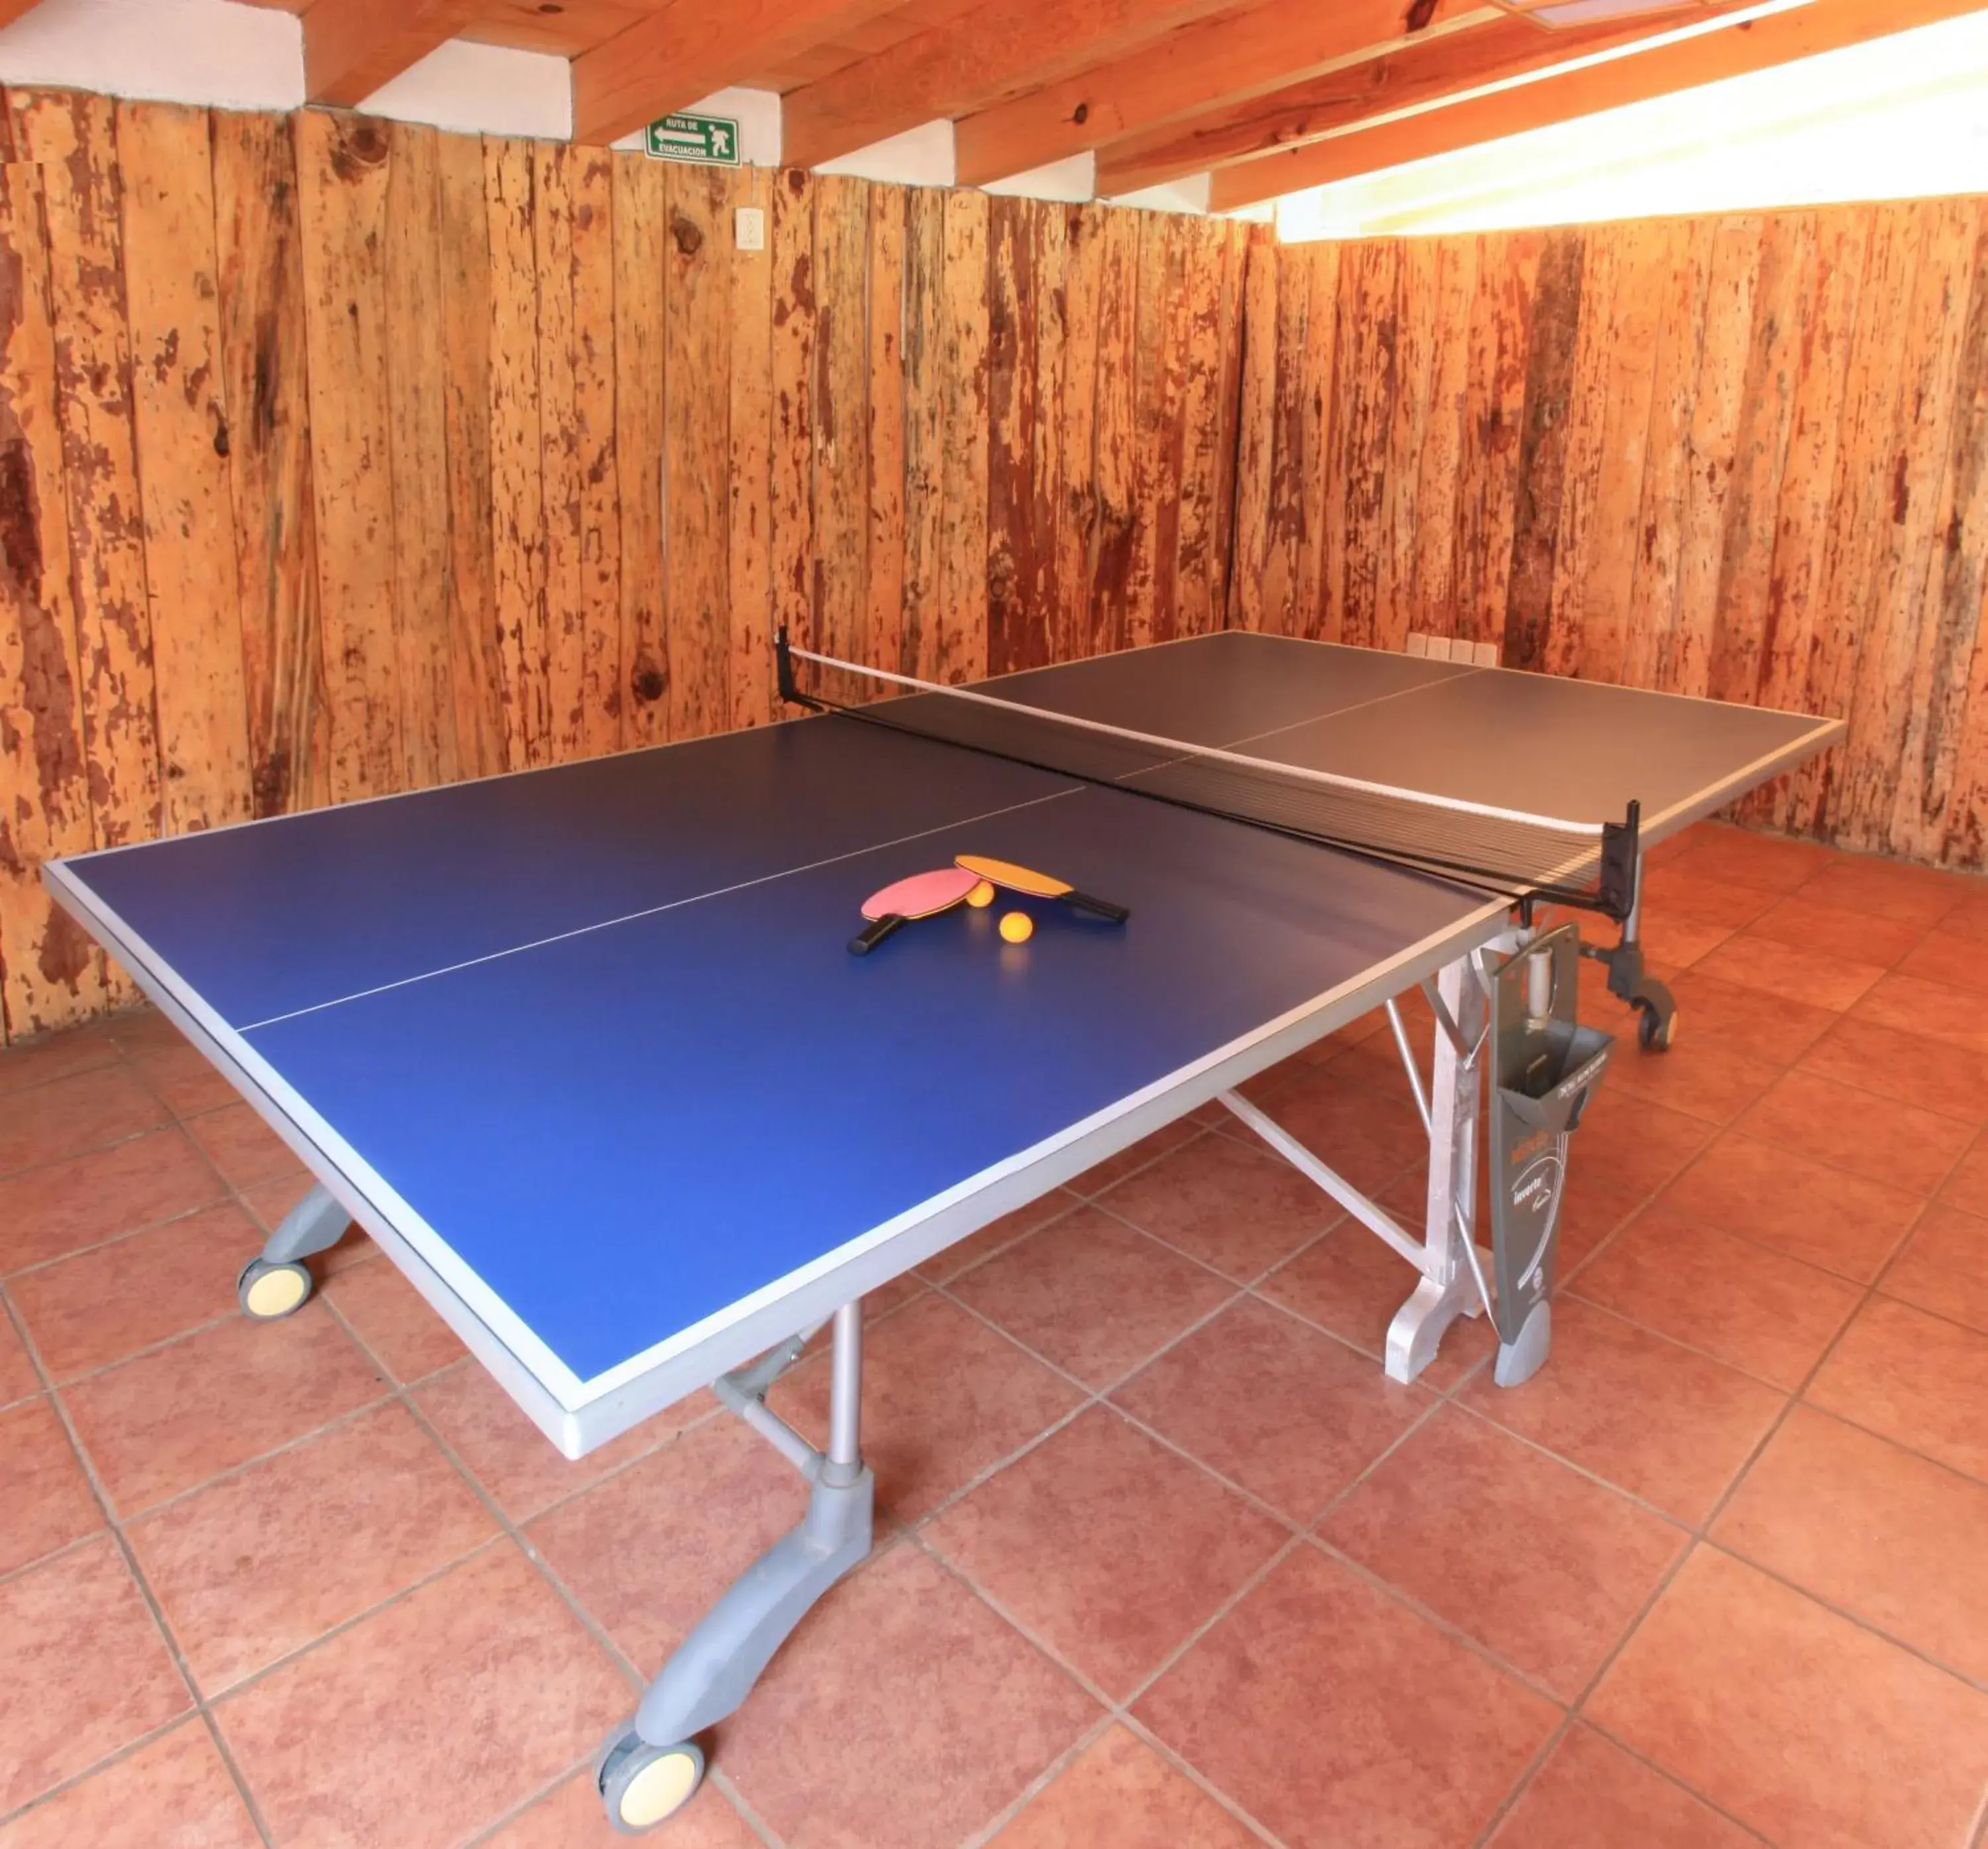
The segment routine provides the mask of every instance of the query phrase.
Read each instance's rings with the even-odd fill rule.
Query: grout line
[[[1036,1448],[1093,1406],[1104,1404],[1108,1395],[1155,1362],[1161,1356],[1168,1351],[1172,1347],[1228,1310],[1246,1296],[1266,1304],[1281,1313],[1291,1316],[1294,1320],[1317,1330],[1353,1351],[1371,1356],[1371,1351],[1360,1349],[1357,1344],[1349,1341],[1347,1339],[1335,1332],[1322,1327],[1285,1305],[1260,1296],[1258,1287],[1267,1281],[1268,1278],[1292,1263],[1344,1223],[1343,1219],[1335,1220],[1330,1226],[1325,1228],[1269,1268],[1260,1276],[1236,1289],[1232,1295],[1187,1328],[1182,1331],[1169,1342],[1155,1350],[1110,1385],[1094,1390],[1047,1360],[1039,1355],[989,1319],[973,1310],[971,1306],[961,1303],[949,1288],[958,1279],[970,1274],[972,1270],[979,1269],[979,1265],[1013,1249],[1019,1242],[1033,1235],[1036,1233],[1042,1231],[1074,1209],[1075,1204],[1052,1215],[1040,1225],[1025,1229],[1017,1233],[1013,1239],[1005,1242],[996,1252],[988,1253],[972,1267],[969,1267],[967,1271],[954,1274],[942,1283],[929,1286],[933,1293],[943,1297],[965,1310],[1001,1336],[1002,1339],[1040,1361],[1042,1364],[1050,1367],[1053,1371],[1072,1382],[1086,1396],[1066,1417],[989,1469],[980,1473],[972,1483],[961,1489],[919,1518],[918,1523],[904,1529],[911,1543],[942,1561],[944,1559],[921,1530],[945,1509],[949,1506],[1023,1455]],[[1882,1283],[1895,1262],[1899,1252],[1910,1239],[1919,1218],[1924,1212],[1925,1199],[1922,1199],[1919,1212],[1915,1215],[1912,1225],[1907,1226],[1876,1279],[1867,1283],[1855,1279],[1844,1279],[1858,1285],[1862,1293],[1856,1306],[1825,1347],[1823,1354],[1820,1356],[1807,1375],[1800,1387],[1797,1388],[1793,1394],[1787,1394],[1788,1390],[1764,1383],[1786,1396],[1780,1414],[1740,1468],[1705,1519],[1702,1530],[1694,1530],[1687,1525],[1679,1523],[1676,1518],[1641,1503],[1641,1499],[1628,1495],[1613,1484],[1608,1484],[1606,1486],[1614,1493],[1625,1496],[1625,1499],[1629,1500],[1639,1506],[1648,1508],[1672,1526],[1683,1528],[1685,1532],[1692,1536],[1692,1540],[1681,1552],[1678,1561],[1675,1563],[1670,1571],[1667,1574],[1641,1611],[1618,1641],[1615,1648],[1581,1699],[1582,1703],[1598,1685],[1601,1678],[1608,1672],[1615,1658],[1619,1655],[1628,1641],[1637,1632],[1653,1605],[1668,1588],[1670,1583],[1675,1577],[1675,1573],[1681,1569],[1683,1562],[1695,1553],[1698,1544],[1716,1545],[1706,1538],[1710,1528],[1721,1516],[1756,1463],[1790,1415],[1792,1409],[1821,1369],[1825,1364],[1830,1356],[1833,1354],[1841,1339],[1875,1296],[1881,1294]],[[1348,1485],[1334,1498],[1332,1506],[1312,1525],[1313,1532],[1307,1536],[1303,1540],[1291,1540],[1281,1546],[1273,1557],[1272,1562],[1261,1570],[1258,1575],[1253,1577],[1252,1588],[1253,1584],[1260,1583],[1263,1577],[1266,1577],[1269,1571],[1273,1570],[1276,1563],[1290,1557],[1295,1548],[1298,1545],[1308,1544],[1317,1547],[1323,1553],[1327,1556],[1327,1557],[1344,1561],[1350,1568],[1371,1579],[1377,1586],[1383,1587],[1388,1596],[1407,1604],[1411,1609],[1420,1608],[1399,1589],[1360,1566],[1358,1563],[1346,1559],[1346,1557],[1341,1555],[1336,1549],[1332,1548],[1329,1544],[1317,1538],[1315,1530],[1328,1518],[1331,1512],[1357,1488],[1358,1484],[1374,1469],[1378,1468],[1381,1463],[1421,1428],[1446,1403],[1459,1404],[1462,1410],[1471,1414],[1472,1416],[1486,1420],[1487,1417],[1474,1407],[1463,1404],[1459,1397],[1482,1371],[1483,1363],[1481,1361],[1447,1388],[1439,1391],[1405,1431],[1380,1456],[1377,1457],[1373,1462],[1368,1466],[1367,1469],[1363,1471],[1353,1483]],[[545,1576],[560,1594],[581,1618],[582,1621],[588,1629],[590,1634],[594,1634],[598,1641],[603,1641],[610,1654],[617,1661],[625,1663],[626,1659],[620,1657],[620,1653],[604,1639],[578,1604],[561,1584],[539,1555],[501,1509],[499,1509],[450,1445],[440,1435],[412,1403],[412,1394],[414,1389],[437,1378],[440,1374],[451,1371],[446,1368],[426,1376],[420,1381],[405,1384],[393,1382],[392,1392],[387,1396],[401,1400],[408,1408],[452,1464],[468,1480],[490,1509],[502,1527],[522,1549],[539,1571]],[[1581,1703],[1577,1703],[1574,1707],[1569,1710],[1570,1718],[1554,1732],[1533,1764],[1519,1778],[1503,1806],[1486,1827],[1484,1835],[1479,1838],[1479,1841],[1485,1841],[1501,1826],[1502,1820],[1530,1787],[1540,1766],[1543,1765],[1570,1725],[1574,1724],[1573,1716],[1581,1714]],[[1585,1254],[1577,1266],[1571,1267],[1568,1274],[1570,1279],[1598,1258],[1601,1252],[1614,1242],[1625,1229],[1678,1178],[1677,1175],[1669,1179],[1625,1214],[1614,1228],[1612,1228],[1588,1253]],[[638,1457],[627,1460],[626,1462],[618,1465],[611,1472],[606,1473],[602,1477],[591,1480],[573,1493],[578,1496],[636,1464],[644,1459],[654,1455],[655,1451],[662,1448],[664,1446],[675,1442],[676,1438],[717,1416],[719,1409],[715,1408],[686,1425],[679,1432],[674,1434],[671,1438],[660,1441],[657,1445],[647,1448]],[[1172,1450],[1189,1460],[1216,1481],[1224,1482],[1229,1487],[1247,1496],[1247,1492],[1240,1491],[1240,1486],[1227,1485],[1228,1481],[1199,1460],[1145,1426],[1114,1404],[1111,1408],[1120,1417],[1125,1418],[1136,1428],[1148,1433]],[[1138,1737],[1147,1739],[1172,1761],[1176,1758],[1163,1743],[1151,1737],[1149,1731],[1128,1715],[1118,1712],[1115,1710],[1101,1722],[1085,1737],[1090,1741],[1100,1737],[1105,1728],[1108,1727],[1116,1719],[1134,1732]],[[1144,1229],[1138,1226],[1115,1210],[1108,1207],[1100,1208],[1116,1222],[1172,1252],[1178,1253],[1179,1256],[1187,1258],[1191,1262],[1200,1266],[1204,1269],[1209,1270],[1213,1276],[1220,1274],[1213,1273],[1213,1269],[1190,1253],[1180,1252],[1179,1249],[1172,1246],[1168,1242]],[[1098,1193],[1086,1197],[1094,1203],[1097,1201],[1098,1195],[1109,1191],[1168,1156],[1187,1147],[1194,1141],[1198,1140],[1198,1135],[1192,1135],[1179,1144],[1169,1146],[1158,1151],[1148,1162],[1141,1164],[1139,1168],[1128,1171],[1124,1175],[1116,1176]],[[1054,1777],[1057,1767],[1053,1767],[1050,1773],[1040,1778],[1035,1786],[1031,1787],[1031,1792],[1026,1794],[1005,1813],[980,1831],[972,1839],[975,1842],[982,1842],[1008,1818],[1019,1811],[1035,1791],[1046,1785]],[[1522,1434],[1511,1432],[1507,1428],[1498,1425],[1497,1429],[1520,1441],[1543,1455],[1573,1469],[1578,1473],[1598,1482],[1604,1482],[1604,1479],[1594,1476],[1593,1473],[1585,1470],[1582,1466],[1572,1464],[1570,1460],[1559,1457],[1557,1453],[1550,1452],[1546,1447],[1535,1444]],[[746,1817],[749,1827],[751,1827],[766,1841],[770,1843],[776,1839],[749,1814],[749,1809],[732,1790],[730,1782],[714,1771],[714,1778],[721,1783],[722,1788]],[[1174,1657],[1169,1659],[1169,1663],[1150,1678],[1140,1692],[1135,1692],[1134,1695],[1128,1697],[1125,1706],[1129,1706],[1131,1702],[1139,1699],[1139,1694],[1144,1692],[1144,1688],[1150,1688],[1153,1682],[1165,1673],[1167,1667],[1177,1660],[1226,1614],[1226,1611],[1205,1624],[1188,1644],[1181,1647],[1181,1649],[1175,1652]],[[961,1570],[955,1567],[950,1562],[945,1562],[945,1567],[985,1600],[1016,1629],[1026,1637],[1030,1634],[1023,1627],[1014,1623],[1012,1618],[1009,1618],[1004,1611],[1001,1611],[1001,1607],[987,1595]],[[218,1746],[220,1745],[218,1729],[215,1728],[213,1718],[208,1711],[206,1703],[201,1700],[197,1688],[193,1684],[190,1675],[186,1678],[190,1689],[193,1689],[199,1710],[211,1731],[213,1731],[217,1739]],[[362,1352],[372,1357],[373,1352],[369,1345],[363,1342],[341,1313],[337,1313],[334,1306],[335,1313],[337,1313],[338,1320],[359,1347]],[[349,1421],[350,1419],[360,1416],[362,1413],[375,1409],[382,1402],[378,1400],[342,1416],[340,1419],[330,1422],[332,1426]],[[1875,1627],[1866,1624],[1845,1612],[1838,1614],[1845,1617],[1848,1621],[1857,1624],[1860,1628],[1872,1631],[1875,1634],[1898,1644],[1899,1640],[1888,1637],[1888,1634],[1876,1630]],[[1711,1127],[1713,1131],[1712,1137],[1707,1145],[1708,1149],[1736,1127],[1736,1124],[1715,1124]],[[906,1299],[904,1303],[893,1306],[892,1309],[884,1313],[884,1316],[877,1319],[880,1322],[900,1309],[908,1307],[910,1303],[915,1302],[925,1293],[922,1291],[915,1291]],[[1605,1306],[1597,1306],[1601,1310],[1601,1313],[1618,1317],[1619,1320],[1644,1329],[1646,1326],[1637,1323],[1633,1317],[1624,1316],[1619,1310],[1611,1309]],[[1250,1497],[1249,1499],[1288,1529],[1290,1520]],[[1186,1766],[1184,1762],[1180,1763],[1182,1769],[1198,1784],[1213,1791],[1213,1788],[1207,1786],[1202,1776],[1193,1767]],[[137,1571],[135,1560],[127,1555],[134,1576],[147,1597],[148,1603],[151,1602],[150,1590]],[[1806,1588],[1794,1587],[1798,1594],[1824,1605],[1825,1608],[1835,1611],[1837,1608],[1828,1604],[1827,1601],[1817,1597],[1814,1593],[1809,1592]],[[1494,1663],[1501,1661],[1491,1653],[1476,1644],[1475,1640],[1466,1638],[1463,1641],[1476,1650],[1478,1654],[1484,1655]],[[1687,1349],[1691,1347],[1691,1344],[1678,1343],[1675,1337],[1669,1335],[1662,1330],[1652,1330],[1649,1333]],[[76,1445],[79,1457],[85,1456],[73,1428],[69,1428],[64,1409],[64,1425],[69,1429],[70,1442]],[[241,1783],[239,1771],[225,1751],[225,1746],[220,1746],[232,1774],[237,1778],[238,1783]],[[529,1803],[539,1801],[561,1781],[556,1781],[519,1809],[529,1808]],[[1889,1438],[1887,1435],[1876,1435],[1911,1455],[1921,1456],[1922,1454],[1912,1452],[1910,1446],[1899,1445],[1895,1438]],[[136,1743],[120,1749],[119,1754],[111,1756],[113,1759],[134,1751],[147,1743]],[[1059,1765],[1067,1763],[1071,1759],[1074,1758],[1082,1749],[1082,1743],[1064,1754]],[[1656,1767],[1655,1770],[1672,1782],[1679,1784],[1679,1789],[1689,1790],[1689,1787],[1682,1786],[1680,1781],[1677,1781],[1669,1773],[1665,1771],[1662,1767]],[[1900,1644],[1911,1653],[1921,1657],[1929,1663],[1932,1662],[1932,1658],[1925,1658],[1923,1653],[1914,1650],[1912,1646]],[[1783,1584],[1793,1584],[1781,1579],[1781,1575],[1773,1574],[1770,1570],[1766,1568],[1756,1568]],[[1255,1826],[1251,1820],[1239,1812],[1238,1817],[1263,1835],[1259,1827]],[[284,1659],[285,1661],[293,1660],[294,1656],[303,1654],[305,1651],[315,1647],[316,1642],[323,1641],[323,1638],[313,1640],[313,1643],[304,1647],[304,1650],[294,1653],[292,1658]],[[58,1391],[51,1383],[47,1387],[52,1401],[58,1401]],[[1679,1170],[1679,1176],[1700,1158],[1704,1152],[1701,1151],[1699,1156],[1695,1156],[1690,1162],[1687,1162],[1684,1169]],[[1239,1593],[1231,1601],[1228,1609],[1232,1609],[1235,1604],[1239,1603],[1242,1597],[1246,1596],[1247,1590]],[[268,1833],[259,1817],[255,1817],[258,1828],[263,1830],[265,1840],[268,1840]],[[1719,1357],[1710,1357],[1716,1363],[1729,1368],[1733,1364],[1721,1360]],[[39,1355],[33,1357],[38,1371],[46,1378],[46,1371],[41,1368]],[[118,1242],[120,1239],[130,1236],[130,1232],[102,1242],[105,1244]],[[1780,1256],[1792,1257],[1793,1255],[1783,1252],[1777,1246],[1764,1249],[1777,1252]],[[1303,1073],[1294,1071],[1286,1083],[1292,1083],[1302,1077]],[[96,1488],[93,1471],[85,1457],[85,1468],[90,1470],[93,1488]],[[161,1624],[162,1630],[164,1628],[162,1614],[154,1609],[155,1621]],[[79,1778],[91,1772],[100,1769],[101,1763],[107,1763],[108,1761],[100,1762],[99,1766],[88,1769],[84,1773],[77,1775]],[[1797,1069],[1794,1063],[1786,1064],[1782,1069],[1783,1073]],[[85,1540],[72,1544],[73,1546],[79,1546],[88,1544],[89,1540],[93,1540],[95,1536],[86,1537]],[[1219,1131],[1225,1127],[1219,1124],[1212,1126],[1204,1126],[1202,1131],[1198,1134],[1204,1134],[1211,1127]],[[177,1644],[172,1642],[169,1631],[165,1632],[178,1660]],[[247,1468],[247,1465],[238,1466],[235,1471],[221,1473],[222,1476],[238,1474],[240,1469]],[[279,1451],[292,1448],[292,1445],[303,1442],[304,1440],[295,1440],[289,1445],[278,1448]],[[1213,1793],[1218,1799],[1222,1799],[1230,1809],[1234,1810],[1232,1803],[1228,1803],[1228,1800],[1223,1798],[1223,1794]],[[1970,1140],[1970,1147],[1976,1141],[1980,1141],[1982,1133],[1977,1128],[1976,1136]],[[1946,1668],[1946,1665],[1936,1665],[1935,1666],[1941,1668],[1947,1673],[1957,1675],[1956,1672]],[[396,1595],[396,1599],[406,1596],[413,1588],[404,1590],[402,1593]],[[468,1360],[458,1361],[452,1367],[464,1366],[468,1364]],[[1962,1155],[1956,1158],[1956,1168],[1964,1158],[1966,1151],[1963,1151]],[[238,1200],[240,1190],[232,1188],[231,1185],[231,1193]],[[1452,1628],[1439,1618],[1435,1621],[1445,1629]],[[390,1382],[392,1381],[392,1376],[384,1367],[381,1370]],[[1694,1797],[1699,1799],[1699,1801],[1706,1801],[1701,1793],[1692,1793]],[[185,1718],[183,1715],[167,1726],[178,1725],[179,1721]],[[38,1804],[49,1793],[30,1802]],[[1229,1284],[1234,1284],[1235,1280],[1224,1277],[1222,1281]],[[107,1513],[107,1499],[103,1499],[100,1490],[100,1499],[104,1502]],[[489,1541],[472,1552],[480,1551],[482,1547],[489,1546]],[[96,1066],[84,1069],[91,1071],[103,1070]],[[0,1300],[5,1300],[5,1290],[0,1290]],[[1952,1474],[1963,1475],[1963,1480],[1973,1481],[1972,1479],[1966,1479],[1963,1473],[1952,1472]],[[1804,1049],[1803,1054],[1797,1054],[1797,1060],[1804,1056],[1808,1049]],[[242,1786],[246,1802],[246,1784]],[[1825,1271],[1825,1275],[1841,1276],[1841,1274],[1831,1273]],[[157,1737],[157,1733],[147,1736],[147,1740]],[[1321,1063],[1311,1062],[1314,1070]],[[1584,1715],[1581,1716],[1583,1724],[1593,1725],[1585,1721]],[[170,1223],[169,1222],[154,1222],[154,1225]],[[1939,1459],[1927,1460],[1938,1465]],[[1052,1660],[1060,1661],[1050,1651]],[[1937,1312],[1925,1312],[1925,1313],[1939,1316]],[[150,1229],[133,1229],[132,1232]],[[1632,1100],[1636,1100],[1636,1094],[1630,1094]],[[1939,1466],[1951,1472],[1951,1466]],[[1840,1417],[1840,1415],[1827,1414],[1826,1416]],[[192,1331],[181,1332],[182,1336],[192,1333]],[[485,1832],[485,1837],[478,1840],[486,1840],[489,1832]],[[321,1432],[330,1426],[317,1428]],[[193,1491],[181,1492],[183,1495],[190,1495]],[[205,1487],[205,1484],[195,1486],[196,1489]],[[349,1621],[348,1623],[357,1623],[358,1619]],[[1733,1235],[1740,1238],[1745,1238],[1744,1235]],[[459,1561],[450,1563],[451,1567],[461,1563]],[[184,1121],[178,1119],[174,1120],[176,1124]],[[1795,1259],[1796,1263],[1807,1263],[1807,1261]],[[170,1503],[180,1498],[167,1499]],[[66,1552],[69,1549],[58,1550],[58,1553]],[[491,1827],[495,1829],[501,1827],[501,1824]],[[110,1519],[115,1523],[117,1518],[114,1516]],[[326,1636],[335,1634],[335,1632],[328,1632]],[[1854,1421],[1846,1421],[1845,1423],[1855,1424]],[[168,1338],[169,1340],[181,1339],[180,1337]],[[305,1435],[306,1438],[316,1434]],[[1950,1178],[1952,1169],[1948,1171],[1948,1177]],[[1750,1241],[1750,1243],[1759,1244],[1759,1242]],[[1489,1421],[1489,1424],[1496,1425],[1495,1421]],[[54,1556],[43,1557],[44,1560]],[[1744,1373],[1744,1370],[1736,1370],[1735,1371]],[[69,1158],[58,1158],[59,1160],[68,1160]],[[1036,1643],[1036,1648],[1042,1648],[1040,1643]],[[64,1254],[63,1256],[74,1256],[73,1254]],[[448,1570],[449,1568],[445,1567],[441,1571]],[[1797,1154],[1805,1154],[1807,1152],[1796,1151]],[[556,1503],[548,1507],[561,1506]],[[1952,1319],[1941,1318],[1942,1320],[1951,1320]],[[1988,1823],[1988,1818],[1984,1818],[1984,1823]],[[1033,1638],[1030,1638],[1032,1642],[1036,1642]],[[1812,1267],[1817,1269],[1823,1269],[1821,1267]],[[1635,1755],[1638,1759],[1641,1758],[1640,1754]],[[372,1607],[376,1611],[380,1607]],[[51,1080],[46,1083],[55,1083],[56,1080]],[[207,1205],[213,1205],[215,1203],[207,1203]],[[1713,1806],[1712,1808],[1717,1810],[1718,1807]],[[140,1132],[139,1134],[149,1134],[149,1132]],[[211,1325],[201,1325],[201,1327],[208,1327]],[[370,1614],[361,1614],[361,1616],[370,1615]],[[235,1687],[242,1686],[242,1685],[235,1685]]]
[[[247,1780],[212,1714],[211,1708],[167,1617],[162,1604],[144,1571],[115,1506],[29,1330],[10,1300],[0,1293],[6,1313],[13,1319],[23,1347],[43,1385],[79,1466],[104,1519],[106,1530],[147,1610],[158,1637],[193,1708],[208,1730],[215,1748],[252,1824],[265,1844],[273,1849],[274,1839]],[[92,1772],[106,1761],[83,1770]]]

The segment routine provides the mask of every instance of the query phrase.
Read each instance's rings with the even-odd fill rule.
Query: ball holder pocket
[[[1496,1287],[1494,1314],[1500,1343],[1494,1377],[1500,1386],[1519,1385],[1543,1363],[1550,1344],[1550,1296],[1570,1143],[1611,1056],[1614,1036],[1577,1023],[1579,933],[1569,924],[1544,933],[1489,970],[1492,1052],[1490,1212]]]

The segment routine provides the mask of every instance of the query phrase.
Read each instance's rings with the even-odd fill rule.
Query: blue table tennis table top
[[[576,1453],[1416,979],[1495,931],[1503,908],[1451,884],[959,749],[826,716],[73,857],[49,867],[50,886],[225,1070],[565,1448]],[[1390,784],[1587,822],[1618,819],[1633,796],[1655,840],[1827,744],[1840,728],[1813,718],[1335,646],[1231,632],[1004,678],[996,691],[1050,709]],[[1001,944],[991,912],[959,910],[902,930],[867,959],[847,953],[862,899],[896,877],[972,851],[1036,865],[1132,909],[1122,929],[1037,903],[1030,943]]]

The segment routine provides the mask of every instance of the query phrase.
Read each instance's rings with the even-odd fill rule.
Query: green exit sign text
[[[647,154],[652,158],[736,166],[740,164],[739,125],[735,120],[694,114],[671,114],[651,123],[644,133]]]

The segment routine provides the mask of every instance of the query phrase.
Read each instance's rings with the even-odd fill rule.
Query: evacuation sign
[[[654,158],[732,166],[740,164],[739,126],[736,120],[693,114],[670,114],[650,123],[644,134],[647,154]]]

